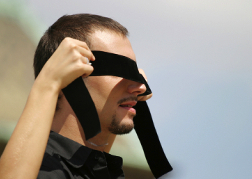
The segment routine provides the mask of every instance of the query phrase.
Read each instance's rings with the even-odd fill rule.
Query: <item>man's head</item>
[[[36,78],[46,62],[52,55],[58,47],[59,45],[65,37],[69,37],[86,42],[90,49],[92,49],[92,44],[90,40],[91,35],[96,31],[101,31],[108,30],[115,33],[119,34],[125,38],[128,34],[127,29],[117,22],[112,19],[105,17],[97,15],[87,14],[76,14],[74,15],[67,15],[63,16],[56,21],[45,33],[40,40],[35,53],[34,60],[34,73]]]
[[[34,63],[35,76],[36,78],[45,63],[51,56],[65,37],[69,37],[86,42],[90,49],[114,53],[129,57],[135,61],[135,55],[127,37],[128,33],[127,29],[114,20],[108,18],[95,15],[83,14],[77,14],[79,15],[63,16],[49,28],[41,39],[39,43],[35,54]],[[136,104],[138,95],[145,92],[146,88],[143,84],[118,77],[110,76],[91,76],[84,79],[85,83],[94,102],[100,119],[102,131],[107,131],[116,134],[121,134],[128,133],[134,127],[133,118],[136,112],[132,107]],[[62,109],[67,106],[65,98],[62,99],[64,100],[60,102],[59,107],[63,102]]]

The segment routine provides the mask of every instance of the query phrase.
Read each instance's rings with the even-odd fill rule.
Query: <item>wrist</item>
[[[32,88],[33,89],[41,93],[48,93],[48,92],[52,94],[54,94],[58,96],[60,92],[61,91],[60,86],[57,82],[54,82],[40,75],[39,74],[35,81]]]

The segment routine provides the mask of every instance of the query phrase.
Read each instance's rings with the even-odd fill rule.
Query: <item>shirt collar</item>
[[[86,162],[89,156],[91,157],[94,156],[95,158],[99,158],[104,156],[105,159],[106,157],[106,162],[109,168],[121,168],[123,162],[121,157],[116,156],[103,152],[91,149],[80,144],[55,132],[51,130],[46,150],[46,152],[50,154],[50,155],[54,155],[55,154],[61,156],[65,161],[71,165],[76,168],[79,168],[83,166]]]
[[[76,168],[83,166],[91,152],[93,150],[80,144],[55,132],[51,131],[50,134],[47,147],[46,150],[47,153],[52,154],[50,155],[56,154],[62,157],[63,158],[70,164]],[[99,152],[101,151],[96,151]]]

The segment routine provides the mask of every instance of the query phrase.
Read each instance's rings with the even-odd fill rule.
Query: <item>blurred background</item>
[[[113,18],[129,29],[130,34],[129,38],[136,54],[139,67],[144,69],[147,75],[149,84],[153,92],[153,97],[148,102],[156,128],[165,152],[174,169],[166,178],[177,179],[251,179],[252,173],[252,83],[252,1],[246,0],[215,0],[211,1],[203,0],[131,0],[123,1],[109,0],[105,1],[101,0],[86,1],[82,0],[0,0],[0,150],[2,151],[11,134],[22,111],[33,82],[33,75],[32,64],[34,52],[39,39],[48,27],[64,14],[87,13],[97,14]],[[118,137],[110,153],[122,156],[124,160],[126,178],[153,178],[135,133]]]

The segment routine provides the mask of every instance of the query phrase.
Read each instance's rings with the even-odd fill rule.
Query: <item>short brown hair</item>
[[[89,39],[91,34],[95,32],[95,30],[110,30],[124,36],[128,36],[128,30],[119,23],[114,20],[110,18],[97,15],[87,14],[76,14],[74,15],[65,15],[58,19],[53,25],[49,27],[40,40],[37,47],[34,57],[34,61],[33,65],[35,78],[36,78],[46,62],[52,55],[58,47],[61,42],[65,37],[69,37],[86,42],[86,43],[90,48],[91,44]]]

